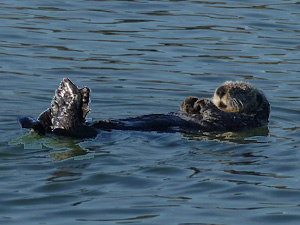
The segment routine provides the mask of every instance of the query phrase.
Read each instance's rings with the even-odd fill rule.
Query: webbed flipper
[[[86,87],[78,90],[77,86],[72,83],[68,78],[64,78],[61,83],[59,88],[57,89],[53,100],[51,104],[51,117],[52,129],[58,129],[71,130],[74,128],[79,126],[85,122],[85,118],[87,114],[90,110],[88,106],[89,100],[89,94],[90,90]]]
[[[85,118],[88,113],[90,110],[89,105],[88,107],[89,102],[90,90],[88,87],[83,87],[85,88],[79,89],[79,91],[81,95],[82,101],[81,99],[82,105],[82,107],[81,107],[83,115],[83,119],[84,121],[82,122],[85,122]]]
[[[51,104],[51,116],[52,132],[59,135],[75,137],[84,138],[97,136],[98,132],[94,127],[88,126],[85,123],[85,118],[90,109],[88,105],[89,101],[89,96],[90,90],[87,86],[79,90],[68,78],[64,78],[61,83],[59,88],[57,89],[53,100]]]
[[[81,94],[78,89],[68,78],[64,78],[61,83],[59,88],[56,91],[55,95],[51,104],[51,116],[52,130],[59,129],[67,130],[71,130],[83,123],[84,121],[83,115],[81,107],[82,104],[81,99]]]
[[[52,128],[51,115],[51,109],[48,109],[42,113],[41,114],[38,118],[38,121],[42,124],[44,128],[46,133],[47,133],[51,132]]]
[[[80,89],[67,78],[64,78],[61,83],[59,88],[56,90],[55,95],[51,103],[51,107],[45,111],[39,116],[37,120],[33,118],[29,117],[23,117],[19,118],[19,122],[23,128],[27,128],[31,129],[35,131],[41,135],[45,135],[45,133],[52,133],[60,135],[80,138],[84,138],[93,137],[97,136],[98,132],[94,127],[89,126],[85,124],[85,118],[90,109],[88,105],[89,103],[89,97],[90,89],[87,87]]]

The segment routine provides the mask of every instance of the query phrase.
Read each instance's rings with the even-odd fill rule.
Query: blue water
[[[0,117],[0,224],[73,224],[166,224],[189,225],[216,224],[300,224],[300,157],[299,56],[300,6],[297,1],[272,0],[248,1],[223,0],[217,1],[124,1],[68,0],[52,1],[4,0],[0,4]],[[80,87],[87,86],[92,90],[90,120],[127,117],[153,113],[164,113],[177,111],[184,98],[191,95],[210,98],[216,87],[226,80],[241,80],[249,82],[265,92],[272,106],[268,134],[258,130],[237,133],[205,134],[197,137],[166,133],[126,131],[103,132],[94,140],[76,140],[67,138],[41,137],[20,128],[16,117],[30,115],[36,117],[50,105],[54,92],[63,77],[68,77]]]

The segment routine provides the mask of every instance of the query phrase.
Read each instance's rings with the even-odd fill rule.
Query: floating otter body
[[[114,120],[107,120],[97,121],[91,124],[85,123],[85,117],[90,110],[88,105],[90,89],[86,87],[79,89],[67,78],[64,78],[59,88],[58,88],[51,104],[51,108],[42,113],[37,120],[30,117],[23,117],[18,119],[23,128],[29,128],[37,132],[42,135],[49,133],[80,138],[85,138],[94,137],[98,134],[98,130],[127,130],[148,131],[171,132],[193,133],[197,132],[224,131],[237,131],[264,126],[268,124],[270,109],[270,105],[264,94],[253,86],[248,83],[242,82],[226,82],[216,89],[213,100],[194,97],[187,97],[182,104],[181,108],[178,113],[162,114],[153,114],[124,119]]]

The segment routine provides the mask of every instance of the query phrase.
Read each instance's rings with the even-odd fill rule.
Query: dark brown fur
[[[270,105],[263,93],[258,90],[250,84],[242,82],[227,82],[216,89],[213,100],[194,97],[189,97],[185,99],[179,112],[167,114],[153,114],[131,118],[115,120],[107,120],[97,121],[90,125],[85,123],[85,117],[90,110],[88,105],[90,92],[88,88],[78,89],[69,79],[64,78],[56,92],[55,96],[51,104],[51,108],[42,113],[37,121],[29,117],[18,118],[23,128],[30,128],[42,135],[46,133],[51,133],[80,138],[95,137],[98,133],[97,129],[104,130],[127,130],[150,131],[191,133],[207,131],[238,131],[267,125],[270,111]]]

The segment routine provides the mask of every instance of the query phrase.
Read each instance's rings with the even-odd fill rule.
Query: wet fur
[[[90,110],[88,105],[90,90],[86,87],[79,90],[68,78],[64,78],[59,88],[57,89],[50,108],[40,115],[38,120],[28,117],[18,118],[23,128],[30,128],[42,135],[46,133],[51,133],[79,138],[94,137],[99,133],[97,129],[104,130],[129,130],[150,131],[191,133],[207,131],[238,131],[267,125],[270,111],[270,105],[263,93],[248,83],[242,82],[226,82],[215,90],[213,100],[194,97],[189,97],[185,99],[179,112],[167,114],[153,114],[137,117],[115,120],[103,120],[97,121],[92,124],[85,124],[85,117]]]
[[[257,113],[264,104],[269,104],[264,94],[252,85],[248,83],[244,82],[235,82],[227,81],[219,87],[215,91],[213,99],[213,103],[220,109],[224,111],[231,112],[235,112],[247,114],[253,114]]]

